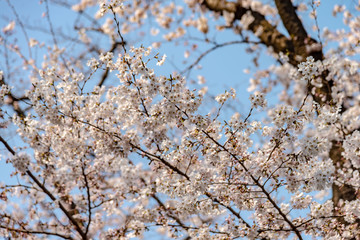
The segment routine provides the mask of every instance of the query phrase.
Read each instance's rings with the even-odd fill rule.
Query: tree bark
[[[225,11],[235,14],[235,20],[240,20],[249,10],[255,20],[249,26],[249,30],[255,33],[261,26],[263,30],[258,37],[265,46],[272,47],[276,53],[282,52],[288,55],[290,64],[296,67],[301,61],[305,61],[306,57],[313,56],[315,60],[323,60],[324,56],[321,48],[316,48],[311,50],[310,46],[314,44],[321,44],[309,36],[296,12],[296,9],[290,0],[274,0],[281,19],[290,37],[288,37],[278,31],[276,27],[270,24],[262,14],[249,8],[243,7],[241,1],[233,2],[229,2],[225,0],[204,0],[202,4],[210,11],[217,12],[221,14]],[[328,71],[324,71],[321,76],[323,86],[315,89],[315,93],[312,95],[314,100],[321,105],[325,104],[330,105],[334,104],[331,95],[331,88],[333,85],[333,80],[327,80]],[[349,185],[339,186],[333,183],[332,190],[332,200],[337,208],[341,199],[345,201],[351,201],[357,198],[355,189]],[[338,142],[333,141],[329,155],[332,160],[336,171],[344,167],[344,160],[342,156],[343,149],[342,145],[342,141]],[[310,84],[308,90],[310,91],[315,87]],[[346,109],[342,109],[343,113]]]

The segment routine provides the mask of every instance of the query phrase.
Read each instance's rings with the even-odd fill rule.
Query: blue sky
[[[206,56],[200,63],[204,67],[200,70],[194,69],[189,78],[196,80],[197,75],[203,75],[207,81],[206,85],[209,89],[209,97],[222,93],[231,87],[235,88],[238,94],[238,98],[234,102],[232,107],[244,115],[248,113],[250,105],[248,99],[249,94],[246,89],[249,85],[249,79],[253,72],[246,74],[242,71],[252,65],[243,45],[232,45],[215,51]],[[45,18],[41,16],[45,9],[45,4],[41,4],[36,0],[14,0],[11,1],[24,24],[29,24],[34,27],[39,26],[47,28],[48,24]],[[185,47],[180,44],[177,47],[172,44],[164,44],[161,48],[157,50],[160,54],[167,54],[168,60],[161,69],[155,69],[160,73],[165,74],[169,74],[173,72],[174,68],[173,64],[182,70],[192,62],[190,61],[186,64],[181,63],[185,60],[183,55]],[[333,4],[347,4],[351,10],[352,1],[347,1],[323,0],[318,10],[318,22],[321,29],[326,26],[332,29],[344,27],[341,17],[334,18],[331,14]],[[60,25],[65,26],[65,30],[75,36],[72,26],[77,17],[61,7],[50,5],[50,16],[55,28]],[[16,18],[5,0],[0,1],[0,28],[5,27],[11,19],[16,21]],[[7,154],[3,147],[0,147],[0,151],[3,155],[0,164],[0,181],[9,182],[17,182],[15,178],[10,178],[11,167],[5,164],[5,160]],[[147,45],[154,39],[148,35],[142,38],[137,32],[124,36],[129,43],[139,46],[141,44]],[[28,31],[29,37],[33,37],[45,42],[51,42],[51,35],[42,33],[38,31]],[[234,34],[226,31],[217,35],[217,41],[220,43],[232,40],[238,40]],[[275,62],[263,50],[260,60],[260,68],[264,68],[269,65]],[[16,31],[16,35],[19,36],[17,44],[22,48],[26,46],[26,42],[23,34],[17,22]],[[20,143],[19,139],[11,135],[4,135],[10,131],[2,130],[0,132],[14,147]],[[304,24],[309,33],[316,39],[316,33],[310,30],[315,21],[305,18]],[[6,70],[3,56],[0,59],[0,70]],[[41,51],[32,53],[36,56],[37,61],[41,61],[42,57]],[[280,91],[276,88],[274,92],[271,96],[272,101],[276,101],[276,95]],[[201,44],[198,48],[205,50],[212,46]],[[233,109],[230,109],[225,111],[229,117]],[[207,109],[211,109],[212,103],[205,105]],[[189,88],[198,88],[199,86],[195,84]],[[151,27],[149,22],[145,28]],[[22,78],[27,79],[27,75],[22,76]],[[198,37],[204,37],[201,35],[197,34]],[[210,30],[210,34],[215,31]]]

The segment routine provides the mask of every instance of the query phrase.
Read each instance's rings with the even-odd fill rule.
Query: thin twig
[[[58,201],[59,205],[60,208],[70,221],[75,227],[78,233],[81,235],[82,239],[87,239],[86,232],[85,234],[78,223],[69,212],[65,207],[60,201]],[[30,170],[26,170],[25,172],[36,184],[39,188],[41,188],[44,193],[53,201],[57,201],[56,197],[46,188],[44,184],[43,184],[34,176]],[[6,141],[0,136],[0,140],[5,146],[9,152],[13,155],[15,155],[16,154],[14,150],[10,147]]]

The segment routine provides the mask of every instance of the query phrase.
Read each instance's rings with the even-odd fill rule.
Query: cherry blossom
[[[89,0],[56,2],[77,16],[73,34],[68,35],[54,27],[51,18],[53,3],[45,0],[45,16],[51,41],[30,34],[32,28],[21,19],[11,1],[6,2],[16,19],[3,27],[0,42],[4,50],[0,74],[0,103],[2,162],[11,166],[9,175],[17,181],[0,183],[0,236],[5,238],[28,239],[147,239],[151,235],[174,239],[303,239],[311,238],[356,239],[360,237],[359,182],[360,155],[359,60],[359,6],[333,5],[333,15],[343,18],[344,29],[320,29],[318,9],[322,6],[319,0],[301,4],[296,8],[290,0],[276,0],[272,3],[251,0],[237,1],[199,0],[172,1],[112,0],[105,1]],[[243,55],[252,59],[253,66],[244,66],[245,72],[251,74],[248,87],[249,98],[242,96],[241,89],[234,87],[222,91],[206,86],[212,77],[199,66],[209,53],[230,45],[245,45]],[[182,67],[163,47],[169,46],[184,49],[178,57]],[[275,61],[265,67],[261,60],[261,54],[266,54]],[[25,44],[19,44],[17,27],[22,31]],[[226,43],[221,39],[224,35],[235,38]],[[315,32],[303,22],[308,17]],[[227,75],[223,73],[219,82],[227,81]],[[44,54],[39,61],[37,53]],[[324,200],[318,195],[327,195]]]

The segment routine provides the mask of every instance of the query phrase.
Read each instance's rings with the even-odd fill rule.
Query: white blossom
[[[0,40],[2,55],[0,77],[0,119],[2,155],[15,182],[0,184],[0,237],[29,239],[55,237],[70,239],[144,239],[154,235],[168,239],[276,239],[305,238],[348,239],[359,235],[360,139],[359,33],[360,19],[356,14],[357,8],[351,10],[344,6],[334,6],[333,14],[343,18],[341,30],[329,25],[327,29],[319,29],[320,35],[298,36],[289,30],[288,40],[279,31],[286,24],[278,5],[253,0],[231,1],[162,1],[82,0],[75,4],[64,0],[65,9],[76,11],[76,24],[65,29],[58,28],[62,23],[54,21],[52,1],[46,2],[44,17],[51,20],[49,40],[33,33],[20,14],[15,16],[21,31],[15,31],[15,21],[4,27]],[[234,72],[251,74],[248,89],[251,93],[248,101],[241,96],[244,85],[222,91],[205,84],[214,80],[215,74],[205,64],[216,49],[216,70],[222,77],[216,80],[221,84],[228,79],[240,79],[243,75],[229,76],[227,60],[239,67]],[[316,26],[323,16],[316,13],[319,1],[300,3],[296,12],[310,10]],[[233,49],[237,59],[221,53],[222,47],[236,44],[245,47],[243,56]],[[169,66],[158,68],[164,64],[168,55],[154,53],[152,47],[169,51],[174,60]],[[239,58],[252,57],[244,66]],[[10,1],[4,12],[13,12]],[[308,15],[301,13],[301,21]],[[306,32],[312,28],[304,24]]]
[[[161,59],[161,60],[158,61],[156,65],[162,66],[164,63],[167,56],[165,55],[167,54],[164,54]]]
[[[12,165],[13,163],[14,168],[23,173],[28,170],[28,167],[30,163],[30,156],[27,154],[23,152],[21,152],[17,154],[11,159]]]

